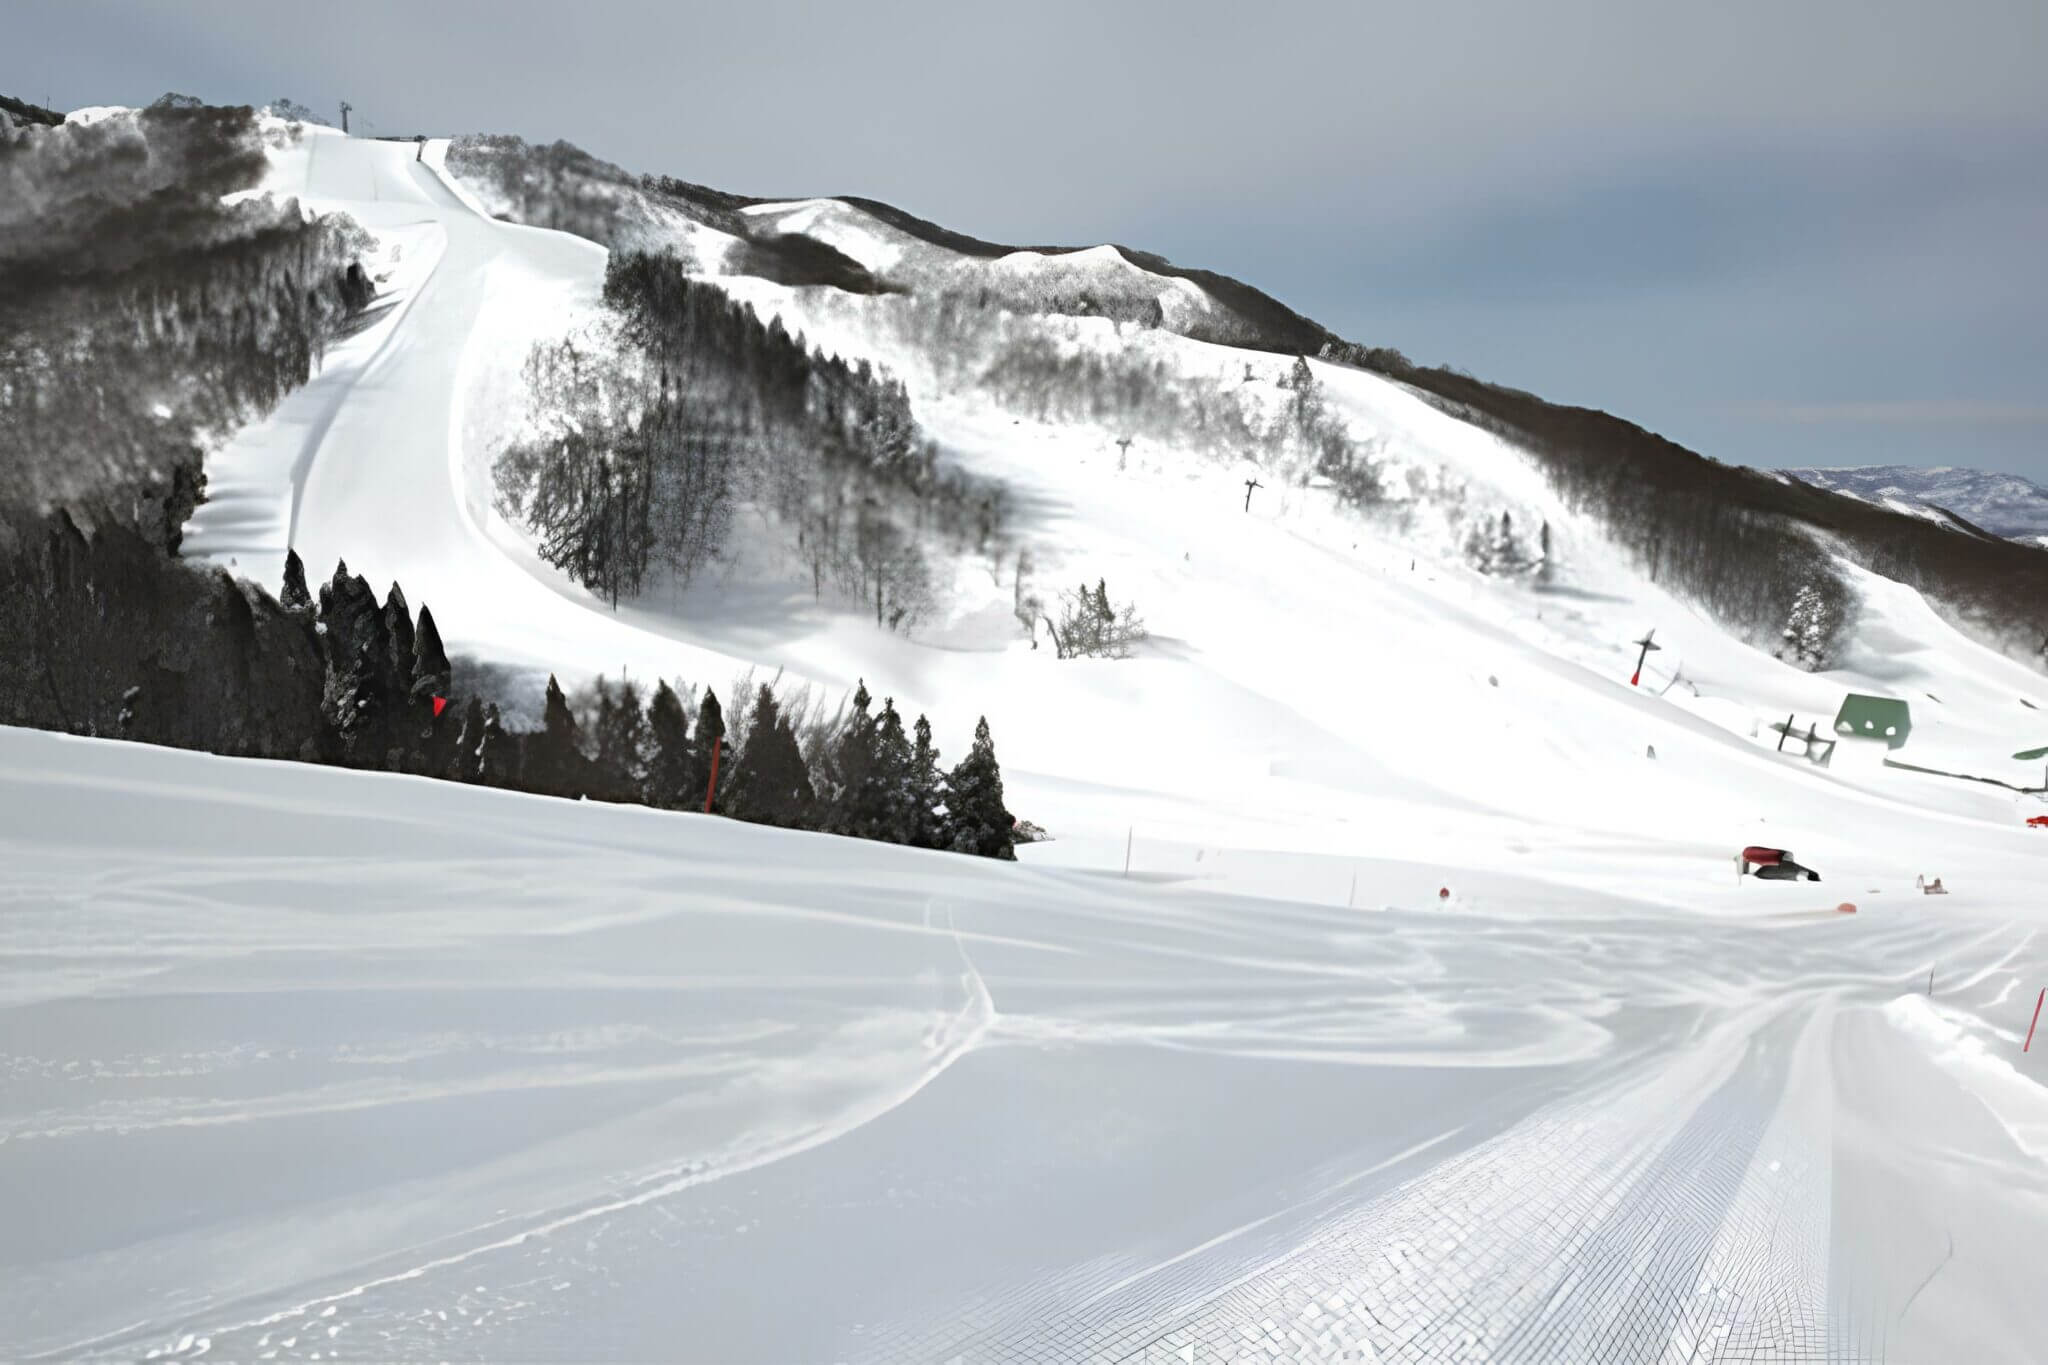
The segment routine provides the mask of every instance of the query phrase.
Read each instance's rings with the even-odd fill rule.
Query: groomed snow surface
[[[1237,898],[1095,873],[1014,867],[678,815],[0,730],[8,886],[0,990],[6,1104],[0,1114],[0,1349],[10,1356],[832,1360],[1193,1359],[2027,1360],[2048,1319],[2037,1285],[2048,1117],[2015,1036],[2048,960],[2034,926],[2012,915],[1890,896],[1843,916],[1813,887],[1762,919],[1680,916],[1588,894],[1576,914],[1346,908]],[[1552,887],[1497,878],[1492,899],[1551,902]],[[1400,883],[1408,869],[1362,863],[1371,885]]]
[[[615,614],[549,569],[489,509],[488,458],[519,419],[518,362],[594,307],[604,253],[573,238],[489,221],[412,149],[314,130],[275,157],[272,189],[356,214],[383,239],[388,309],[271,417],[216,454],[190,549],[274,585],[287,543],[322,577],[337,559],[432,606],[452,652],[519,668],[727,682],[745,665],[928,708],[952,756],[986,710],[1015,810],[1055,833],[1014,867],[672,814],[0,729],[0,1356],[257,1359],[1983,1361],[2039,1359],[2048,1324],[2035,1255],[2048,1236],[2047,1048],[2019,1049],[2048,961],[2041,930],[2048,836],[2021,823],[2048,807],[2009,788],[1893,769],[1848,747],[1828,770],[1776,751],[1769,720],[1827,723],[1846,689],[1910,697],[1916,726],[1904,759],[2021,784],[2047,699],[2039,677],[1960,638],[1914,593],[1866,575],[1859,639],[1839,672],[1806,676],[1736,642],[1617,563],[1500,444],[1367,375],[1319,366],[1330,400],[1402,465],[1554,527],[1569,573],[1553,592],[1483,580],[1447,560],[1427,514],[1375,528],[1333,512],[1315,488],[1267,487],[1245,513],[1241,472],[1097,429],[1042,425],[916,383],[918,368],[809,295],[748,290],[822,343],[875,355],[903,374],[947,457],[1010,486],[1047,590],[1101,576],[1145,611],[1156,639],[1136,660],[1059,662],[1015,637],[1010,579],[964,563],[944,618],[911,641],[735,566]],[[1790,846],[1822,885],[1740,882],[1729,859],[1745,843]],[[1189,374],[1238,375],[1245,354],[1151,335]],[[814,201],[786,225],[852,241],[846,206]],[[1633,689],[1631,640],[1653,624],[1667,648]],[[1265,389],[1289,362],[1253,357]]]

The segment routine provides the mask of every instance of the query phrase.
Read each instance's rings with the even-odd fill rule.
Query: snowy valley
[[[2033,550],[2013,544],[1951,579],[1885,577],[1862,522],[1648,546],[1509,429],[1401,362],[1379,365],[1248,287],[1108,246],[1070,252],[979,243],[863,200],[755,201],[567,159],[533,171],[507,139],[379,141],[270,117],[250,202],[345,218],[377,297],[261,415],[214,430],[178,554],[278,594],[290,553],[317,585],[336,565],[433,612],[452,700],[495,696],[513,731],[541,726],[550,674],[581,699],[599,676],[744,698],[770,680],[824,744],[857,686],[930,724],[949,766],[984,718],[1002,760],[998,805],[1047,832],[1008,863],[696,813],[120,742],[111,727],[42,721],[38,692],[0,739],[0,1208],[0,1354],[18,1358],[935,1360],[2025,1360],[2048,1324],[2026,1255],[2048,1229],[2048,1059],[2024,1039],[2048,969],[2042,889],[2048,701],[2025,579],[2008,615],[1972,593]],[[647,522],[709,505],[694,471],[714,470],[720,503],[625,576],[614,557],[567,558],[537,493],[643,459]],[[674,338],[637,340],[620,268],[633,251],[667,253],[647,297],[717,290]],[[1072,644],[1094,584],[1143,620],[1108,648]],[[1906,703],[1899,743],[1836,728],[1851,695]],[[1739,876],[1745,846],[1792,849],[1819,884]],[[738,435],[721,426],[770,369],[793,379]],[[754,358],[690,369],[715,333]],[[584,497],[586,530],[632,507]],[[288,631],[258,603],[251,639]]]

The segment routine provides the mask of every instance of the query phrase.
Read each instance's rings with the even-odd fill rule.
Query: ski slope
[[[1104,577],[1143,608],[1158,645],[1141,660],[1055,662],[1017,637],[1007,580],[968,564],[956,616],[918,642],[878,632],[862,614],[811,603],[808,581],[746,576],[744,562],[705,575],[689,592],[612,609],[549,567],[490,508],[489,462],[521,418],[520,368],[532,340],[560,335],[595,305],[604,253],[578,238],[489,220],[435,170],[446,144],[378,143],[308,127],[302,146],[276,155],[269,190],[351,213],[406,242],[384,320],[207,466],[216,494],[192,520],[187,549],[274,584],[288,540],[319,579],[338,561],[433,608],[451,652],[545,673],[632,672],[719,687],[751,666],[849,691],[857,680],[933,717],[942,749],[961,745],[979,712],[990,716],[1017,810],[1060,837],[1033,856],[1093,867],[1135,865],[1239,889],[1338,899],[1355,857],[1394,850],[1432,869],[1404,894],[1432,890],[1453,870],[1584,881],[1584,849],[1627,843],[1643,858],[1612,885],[1683,908],[1744,904],[1723,870],[1728,850],[1761,838],[1793,847],[1825,870],[1848,860],[1897,884],[1967,851],[1973,874],[2013,891],[2000,862],[2030,809],[2009,789],[1887,772],[1823,772],[1774,753],[1769,721],[1828,722],[1845,689],[1911,697],[1921,765],[2029,785],[2040,773],[2010,761],[2048,697],[2040,677],[1963,639],[1897,585],[1870,580],[1873,651],[1857,666],[1817,679],[1757,654],[1615,563],[1505,447],[1373,376],[1319,365],[1331,397],[1401,455],[1554,519],[1572,555],[1569,586],[1549,596],[1492,583],[1443,560],[1445,546],[1420,534],[1402,540],[1330,513],[1310,491],[1274,487],[1244,514],[1240,472],[1139,445],[1125,470],[1105,431],[1015,421],[1001,410],[927,393],[918,413],[954,461],[1007,485],[1045,588]],[[914,379],[918,363],[792,290],[727,281],[832,350],[873,354]],[[1288,360],[1156,336],[1192,371],[1284,373]],[[1654,625],[1669,651],[1653,658],[1654,698],[1625,684],[1636,636]],[[846,247],[850,206],[813,200],[791,222]],[[1315,855],[1299,876],[1244,871],[1247,850]]]
[[[990,716],[1013,810],[1053,831],[1017,869],[678,816],[0,731],[0,1206],[32,1210],[0,1228],[0,1354],[310,1358],[1083,1359],[2030,1359],[2046,1322],[2025,1261],[2048,1215],[2042,1054],[2017,1052],[2044,964],[2041,805],[2010,751],[2047,741],[2042,678],[1962,638],[1914,593],[1866,574],[1858,642],[1841,670],[1813,677],[1763,656],[1640,579],[1498,442],[1370,375],[1318,365],[1329,399],[1427,484],[1553,522],[1571,572],[1549,593],[1460,568],[1426,507],[1402,526],[1361,526],[1312,488],[1270,486],[1244,511],[1243,471],[1086,426],[1037,423],[928,383],[862,307],[758,282],[727,283],[822,346],[890,363],[952,462],[1005,482],[1048,589],[1101,576],[1144,610],[1155,640],[1133,661],[1055,661],[1017,635],[1007,577],[963,563],[948,616],[918,640],[884,634],[743,556],[684,591],[610,608],[551,570],[490,510],[489,459],[520,418],[519,363],[595,307],[604,253],[578,238],[493,221],[412,148],[313,130],[274,156],[270,190],[356,215],[382,239],[383,311],[273,414],[215,454],[186,550],[275,585],[287,544],[323,579],[337,560],[432,607],[451,653],[528,672],[679,677],[719,688],[749,666],[930,710],[946,750]],[[1845,690],[1909,697],[1917,728],[1901,758],[2009,786],[1776,752],[1770,721],[1828,724]],[[1075,344],[1163,346],[1179,366],[1269,390],[1290,361],[1087,322]],[[865,259],[908,248],[834,200],[758,210]],[[1740,882],[1729,857],[1748,842],[1791,847],[1820,886]],[[1666,649],[1632,689],[1633,639],[1653,626]]]
[[[1767,917],[1688,916],[1590,891],[1552,912],[1350,911],[1065,870],[1007,866],[688,816],[0,729],[0,853],[10,871],[0,921],[0,1353],[12,1358],[927,1360],[2026,1360],[2048,1323],[2034,1263],[2048,1209],[2048,1106],[2015,1036],[2048,963],[2038,915],[1889,896],[1848,917],[1810,886]],[[1552,902],[1544,883],[1499,880],[1502,904]]]

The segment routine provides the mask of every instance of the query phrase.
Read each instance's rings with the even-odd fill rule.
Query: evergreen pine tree
[[[477,781],[492,786],[505,787],[514,785],[520,775],[521,767],[514,738],[502,729],[497,705],[493,704],[485,708],[476,755]]]
[[[724,794],[731,780],[733,765],[730,747],[725,740],[726,729],[721,706],[713,690],[707,687],[699,707],[691,753],[690,793],[685,803],[687,809],[703,810],[709,793],[711,811],[718,814],[725,809]],[[711,785],[714,769],[714,755],[717,755],[716,766],[718,789],[714,792]]]
[[[636,685],[628,678],[622,681],[617,696],[611,699],[609,709],[600,719],[597,737],[597,763],[612,800],[636,800],[642,790],[645,774],[647,736],[645,715]]]
[[[334,760],[347,766],[381,768],[388,762],[387,743],[394,700],[386,683],[390,675],[388,642],[376,599],[365,579],[349,575],[344,561],[339,563],[334,578],[320,589],[318,614],[325,667],[321,713],[326,749]]]
[[[807,766],[788,718],[782,714],[771,689],[764,683],[759,690],[746,740],[735,764],[730,798],[733,812],[745,820],[791,828],[808,827],[814,796]]]
[[[313,601],[307,585],[303,564],[295,550],[288,549],[285,563],[283,586],[279,601],[285,609],[295,612],[310,612],[313,607]]]
[[[581,753],[579,729],[576,719],[556,678],[551,674],[547,683],[542,730],[527,740],[527,759],[524,765],[524,779],[529,789],[540,793],[572,798],[582,795],[588,763]]]
[[[386,638],[388,677],[396,684],[393,695],[408,700],[412,699],[416,665],[415,656],[416,639],[411,613],[400,586],[394,581],[382,610],[383,625]]]
[[[581,742],[580,751],[594,762],[599,760],[606,734],[614,722],[614,704],[610,686],[604,675],[599,675],[593,683],[594,711],[589,716],[580,736]]]
[[[447,771],[457,781],[474,782],[480,780],[480,750],[484,737],[486,720],[482,704],[478,698],[471,697],[466,705]]]
[[[690,785],[694,762],[689,740],[688,718],[680,698],[665,680],[659,684],[648,709],[648,740],[644,799],[648,804],[665,809],[692,808]],[[701,807],[702,791],[695,792],[697,806]]]
[[[387,766],[390,770],[411,772],[428,771],[428,747],[432,740],[431,707],[416,691],[416,638],[410,610],[399,585],[394,581],[381,611],[381,622],[385,648],[381,680],[391,700]]]
[[[892,698],[886,700],[875,727],[874,772],[869,785],[874,797],[866,805],[869,813],[862,836],[899,844],[911,844],[916,832],[915,808],[911,787],[912,751]]]
[[[417,771],[435,775],[447,771],[452,760],[457,733],[457,718],[451,715],[435,716],[433,706],[433,697],[450,698],[453,674],[429,609],[422,606],[413,636],[412,681],[409,702],[416,736]]]
[[[985,716],[978,723],[970,753],[953,770],[948,779],[947,796],[950,848],[959,852],[1014,861],[1014,818],[1004,806],[1001,776]]]
[[[912,811],[912,836],[909,842],[916,847],[930,849],[944,848],[947,844],[945,815],[940,808],[944,799],[944,779],[939,767],[939,755],[933,743],[930,722],[921,713],[915,725],[907,779]]]
[[[828,789],[824,796],[830,807],[824,823],[827,831],[859,836],[867,812],[864,805],[872,798],[869,789],[874,767],[875,722],[869,713],[871,698],[862,679],[851,700],[850,712],[829,749],[824,776]]]
[[[429,608],[423,605],[420,609],[414,640],[414,699],[430,702],[433,696],[450,697],[452,686],[452,667],[444,649],[436,624]]]

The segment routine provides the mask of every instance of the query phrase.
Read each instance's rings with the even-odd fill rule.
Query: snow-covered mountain
[[[1952,467],[1870,466],[1790,469],[1785,471],[1815,486],[1849,494],[1894,507],[1952,513],[1977,527],[2012,540],[2048,547],[2048,490],[2018,475]]]
[[[458,675],[527,688],[605,673],[718,684],[749,670],[836,697],[857,684],[925,712],[951,754],[985,714],[1001,746],[1007,806],[1053,834],[1008,865],[666,811],[0,729],[0,1197],[0,1355],[798,1359],[2021,1359],[2048,1327],[2026,1252],[2048,1233],[2039,1055],[2017,1050],[2043,972],[2040,765],[2012,755],[2048,741],[2048,682],[1916,589],[1766,520],[1786,497],[1838,502],[1758,475],[1622,524],[1641,471],[1592,476],[1492,409],[1294,344],[1245,287],[1109,246],[1074,252],[981,244],[864,200],[756,200],[473,144],[373,142],[311,127],[267,142],[259,193],[358,223],[379,303],[269,415],[212,444],[184,555],[276,587],[288,550],[430,603]],[[661,364],[716,334],[795,374],[791,337],[870,376],[807,364],[805,398],[877,400],[858,432],[789,426],[728,483],[700,565],[618,593],[595,590],[506,493],[508,460],[644,432],[698,395]],[[759,330],[705,308],[674,353],[637,341],[613,259],[670,250],[687,280],[740,300]],[[1125,657],[1071,657],[1058,598],[1097,583],[1145,618]],[[911,472],[849,504],[801,437],[821,432],[903,456]],[[1832,733],[1851,691],[1910,705],[1903,747]],[[929,601],[914,626],[877,621],[911,547],[923,552]],[[1822,885],[1738,876],[1746,845],[1792,848]],[[987,527],[952,527],[948,488],[989,499]],[[921,443],[911,450],[875,374],[899,386]]]

